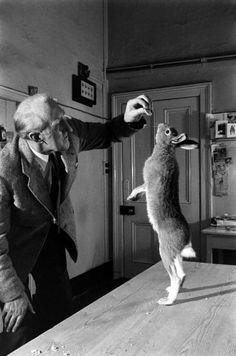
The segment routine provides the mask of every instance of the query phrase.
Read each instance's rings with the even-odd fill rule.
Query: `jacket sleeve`
[[[79,137],[80,141],[80,151],[84,151],[94,149],[99,149],[108,148],[112,142],[120,142],[122,138],[129,137],[135,133],[139,130],[145,125],[146,121],[143,117],[137,122],[133,123],[129,123],[124,122],[124,116],[123,114],[111,120],[110,120],[105,123],[93,123],[83,122],[79,120],[73,118],[69,120],[70,125],[73,129],[73,133]]]
[[[7,236],[10,229],[10,209],[11,196],[7,188],[7,184],[4,179],[0,177],[0,301],[4,303],[15,299],[21,295],[24,290],[24,286],[17,274],[12,264],[11,259],[9,255],[9,246]]]

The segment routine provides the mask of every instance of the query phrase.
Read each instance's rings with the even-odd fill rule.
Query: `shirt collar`
[[[40,153],[35,150],[30,146],[30,148],[34,154],[42,160],[47,163],[49,158],[49,155],[44,154]]]
[[[29,145],[30,148],[37,158],[39,158],[39,160],[38,160],[42,168],[45,169],[49,158],[49,155],[44,154],[40,153],[35,150]],[[65,167],[65,170],[67,174],[68,172],[68,168],[67,163],[62,155],[61,154],[61,159]]]

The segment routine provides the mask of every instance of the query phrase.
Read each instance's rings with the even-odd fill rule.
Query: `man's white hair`
[[[29,132],[36,131],[40,132],[44,130],[50,124],[53,111],[58,111],[64,112],[59,106],[55,100],[45,93],[37,94],[28,97],[20,103],[14,115],[14,123],[17,134],[26,139]]]

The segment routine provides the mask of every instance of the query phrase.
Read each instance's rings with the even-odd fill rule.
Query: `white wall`
[[[46,92],[63,104],[67,113],[86,121],[103,121],[97,116],[106,116],[106,105],[107,101],[106,90],[106,80],[104,68],[107,62],[106,35],[106,0],[0,0],[0,85],[26,94],[29,85],[37,86],[40,92]],[[105,151],[94,151],[81,154],[80,161],[79,175],[72,189],[72,196],[76,214],[76,219],[78,230],[79,260],[76,265],[69,259],[69,271],[71,278],[107,261],[108,239],[107,233],[106,200],[105,196],[106,180],[102,173],[102,167]],[[81,62],[89,66],[91,72],[90,77],[97,85],[97,105],[91,108],[75,102],[71,98],[71,74],[77,74],[77,62]]]
[[[54,95],[59,101],[78,108],[82,107],[71,100],[71,75],[77,73],[77,61],[90,65],[92,78],[103,84],[104,79],[103,73],[104,55],[104,11],[103,0],[0,0],[0,74],[1,84],[26,92],[28,85],[38,86],[40,92],[45,91]],[[102,94],[100,89],[98,95],[98,105],[90,112],[102,113]]]

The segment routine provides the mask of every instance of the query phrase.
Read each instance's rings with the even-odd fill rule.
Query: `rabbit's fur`
[[[144,184],[134,189],[127,199],[130,200],[137,200],[142,195],[146,193],[147,209],[148,217],[154,229],[158,233],[160,255],[163,263],[170,277],[170,286],[167,288],[168,296],[159,300],[158,303],[168,305],[173,304],[177,297],[179,290],[183,283],[185,278],[185,274],[183,270],[182,261],[183,257],[191,258],[196,257],[195,252],[191,246],[189,226],[181,211],[179,201],[179,188],[178,186],[179,172],[178,164],[175,155],[175,147],[187,137],[183,134],[177,136],[177,131],[165,124],[159,124],[156,135],[156,142],[152,154],[145,162],[143,172]]]

